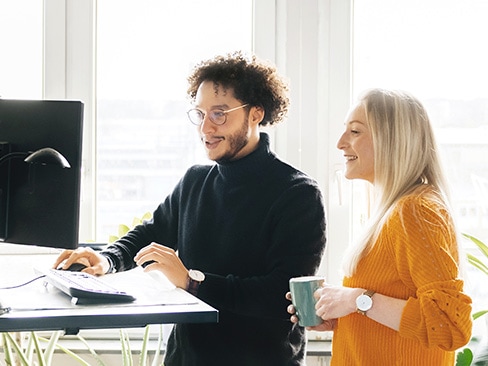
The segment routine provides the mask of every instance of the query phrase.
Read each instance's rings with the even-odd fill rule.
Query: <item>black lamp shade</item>
[[[48,148],[43,148],[38,150],[27,156],[24,160],[26,163],[48,165],[55,165],[59,166],[63,168],[71,168],[70,164],[64,156],[54,149],[46,147]]]

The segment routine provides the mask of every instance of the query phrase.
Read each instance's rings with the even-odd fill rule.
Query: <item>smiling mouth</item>
[[[216,147],[220,142],[224,140],[223,138],[214,138],[208,139],[202,138],[202,140],[205,145],[208,149],[212,149]]]
[[[358,156],[354,155],[346,155],[344,156],[347,162],[357,160],[358,158]]]

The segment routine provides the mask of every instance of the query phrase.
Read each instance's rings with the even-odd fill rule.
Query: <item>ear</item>
[[[257,126],[263,119],[265,114],[264,109],[260,106],[252,106],[249,113],[249,119],[251,124]]]

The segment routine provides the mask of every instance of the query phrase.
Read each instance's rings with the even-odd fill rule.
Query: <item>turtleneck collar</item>
[[[226,179],[240,179],[244,177],[247,179],[251,178],[252,176],[259,177],[265,166],[275,158],[275,156],[270,150],[270,143],[268,133],[261,132],[258,147],[254,151],[240,159],[229,162],[216,164],[219,172],[222,177]]]

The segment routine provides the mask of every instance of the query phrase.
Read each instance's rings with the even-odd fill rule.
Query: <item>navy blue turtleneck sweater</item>
[[[269,136],[261,132],[259,147],[253,152],[240,160],[207,166],[194,166],[189,169],[170,195],[154,211],[152,220],[138,226],[102,253],[111,257],[118,271],[135,267],[133,258],[140,248],[154,242],[174,248],[187,268],[198,269],[205,273],[206,278],[199,287],[197,296],[219,310],[219,322],[215,324],[176,324],[171,335],[166,352],[165,366],[180,365],[303,365],[305,348],[304,329],[290,323],[286,308],[289,303],[284,297],[291,277],[315,274],[325,247],[325,213],[322,195],[316,182],[308,176],[280,160],[269,149]]]

